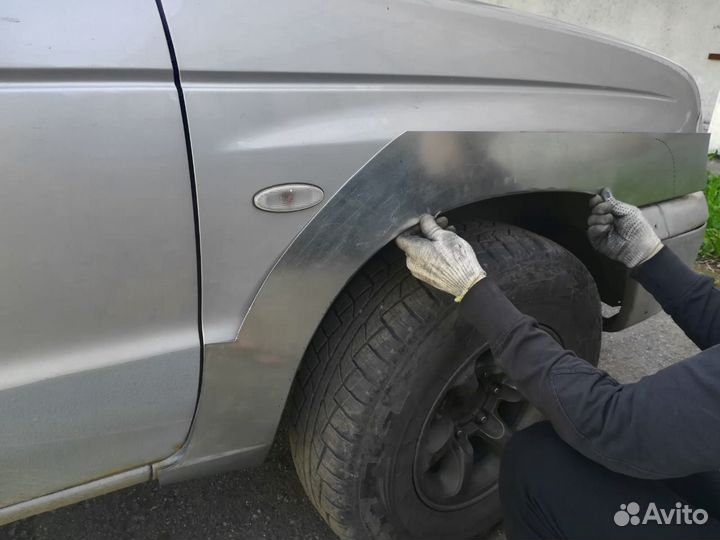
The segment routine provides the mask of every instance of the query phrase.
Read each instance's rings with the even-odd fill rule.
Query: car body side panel
[[[698,189],[696,176],[686,182],[671,171],[685,169],[682,160],[687,150],[694,174],[699,142],[671,135],[695,132],[700,113],[697,86],[683,69],[645,50],[563,24],[480,3],[449,0],[294,1],[162,0],[177,57],[193,147],[202,251],[202,313],[206,358],[196,420],[180,466],[163,478],[189,476],[193,467],[209,469],[257,460],[270,440],[295,367],[323,311],[362,258],[391,238],[408,206],[374,224],[368,240],[358,237],[364,256],[326,268],[322,259],[308,281],[287,280],[287,255],[300,244],[292,241],[308,223],[331,228],[338,226],[325,210],[382,159],[414,138],[406,131],[464,133],[481,155],[461,151],[458,160],[451,153],[460,149],[446,133],[438,143],[451,145],[436,151],[464,169],[463,187],[455,183],[452,194],[465,193],[465,202],[495,194],[534,189],[588,190],[607,183],[618,187],[622,195],[636,203],[651,203]],[[324,204],[301,212],[278,214],[263,213],[252,205],[253,195],[262,188],[285,182],[308,182],[324,189]],[[490,155],[495,161],[499,144],[509,144],[493,179],[473,160]],[[419,177],[413,189],[426,196],[410,200],[449,209]],[[304,312],[307,289],[317,292],[317,304]],[[432,156],[431,148],[409,152],[413,160]],[[396,177],[372,180],[399,188]],[[602,143],[598,153],[614,162],[601,161],[590,141]],[[504,183],[510,174],[523,177],[517,185]],[[367,203],[374,195],[360,191],[358,203]],[[546,161],[546,151],[565,166]],[[260,302],[269,293],[277,303]],[[646,133],[662,133],[661,142]],[[318,284],[328,271],[335,276]],[[537,136],[517,132],[545,132]]]
[[[637,133],[573,133],[407,132],[392,142],[350,179],[298,235],[265,280],[234,341],[206,347],[203,389],[189,443],[180,462],[160,475],[172,480],[196,474],[201,469],[223,468],[255,460],[272,441],[296,368],[317,326],[336,295],[364,262],[402,231],[417,222],[418,214],[444,212],[471,202],[506,194],[540,190],[595,192],[604,185],[610,187],[618,197],[640,206],[702,189],[708,138],[707,134]]]
[[[88,73],[86,77],[111,76],[115,79],[139,70],[168,81],[172,81],[166,40],[159,24],[157,9],[153,1],[141,0],[93,2],[89,0],[66,0],[62,2],[45,2],[41,0],[3,0],[0,22],[0,67],[3,71],[3,79],[7,79],[8,73],[17,70],[23,73],[23,79],[27,80],[29,71],[52,71],[59,80],[69,80],[68,73],[74,74],[78,71],[94,71],[95,75]],[[44,73],[44,79],[53,78],[52,73]]]
[[[329,197],[387,143],[407,131],[591,131],[694,132],[700,112],[696,86],[682,69],[646,51],[564,25],[488,5],[448,0],[352,1],[295,0],[230,2],[223,0],[163,0],[181,74],[193,144],[203,253],[203,319],[205,343],[233,340],[251,300],[274,261],[299,230],[318,209],[280,217],[265,214],[252,207],[252,194],[265,187],[284,182],[309,182],[320,186]]]
[[[143,0],[43,2],[3,1],[0,26],[0,334],[0,507],[22,501],[165,458],[180,448],[189,430],[197,398],[200,358],[193,209],[181,115],[166,42],[155,3]]]
[[[186,82],[214,80],[223,81],[281,80],[289,78],[314,82],[323,77],[353,76],[360,85],[373,78],[411,78],[495,81],[523,81],[528,84],[617,89],[671,96],[682,102],[679,107],[694,127],[699,111],[693,102],[699,99],[695,85],[683,69],[648,51],[578,27],[479,2],[460,0],[368,0],[362,1],[288,0],[235,2],[224,0],[164,0],[163,5],[170,21],[179,62]]]
[[[669,131],[682,128],[682,124],[666,115],[667,99],[612,92],[441,84],[383,84],[373,85],[308,83],[244,84],[184,83],[197,178],[203,255],[203,320],[206,343],[227,341],[234,338],[252,298],[274,261],[318,208],[279,216],[257,210],[252,203],[253,194],[266,187],[285,182],[307,182],[320,186],[328,198],[385,145],[407,130],[506,131],[580,130],[592,126],[598,131],[632,130],[637,126],[648,126],[650,131]]]

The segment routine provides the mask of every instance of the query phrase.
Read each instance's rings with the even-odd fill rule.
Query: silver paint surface
[[[200,356],[197,317],[196,262],[191,194],[180,112],[166,42],[155,4],[146,0],[45,2],[9,0],[1,3],[0,14],[18,22],[0,21],[0,387],[0,506],[16,503],[161,459],[179,449],[190,427],[198,389]]]
[[[322,188],[328,199],[379,150],[406,131],[491,131],[694,132],[700,112],[696,85],[683,69],[649,52],[566,25],[483,4],[445,0],[415,1],[294,0],[229,2],[225,0],[164,0],[186,99],[197,178],[203,263],[203,324],[206,344],[233,340],[255,293],[278,257],[319,208],[281,216],[265,214],[252,207],[252,196],[263,187],[289,182],[310,182]]]
[[[43,512],[47,512],[66,505],[73,504],[86,499],[98,496],[150,480],[151,476],[151,466],[143,466],[129,470],[55,492],[27,501],[0,508],[0,525],[31,516]]]
[[[190,440],[174,457],[158,463],[182,446],[194,415],[200,361],[193,212],[180,111],[165,40],[155,4],[149,0],[47,2],[11,0],[3,3],[0,24],[0,288],[0,409],[11,412],[0,419],[0,469],[7,472],[0,489],[0,507],[75,485],[78,493],[124,485],[119,471],[147,463],[178,464],[160,476],[168,480],[259,461],[269,446],[299,358],[329,303],[357,268],[423,211],[439,211],[484,198],[536,189],[590,190],[606,184],[635,204],[653,203],[700,189],[706,137],[693,135],[700,111],[697,89],[684,70],[648,52],[570,27],[480,4],[446,0],[379,2],[168,0],[164,2],[180,67],[195,159],[203,261],[203,323],[208,345],[200,400]],[[287,214],[271,214],[254,209],[251,196],[266,186],[290,182],[314,182],[326,192],[323,206]],[[58,493],[14,506],[41,509],[73,499]],[[127,474],[132,482],[148,476],[149,466]]]
[[[259,461],[271,439],[292,376],[308,339],[331,299],[364,258],[317,263],[307,282],[291,279],[296,270],[287,264],[287,251],[301,245],[313,250],[307,231],[299,233],[337,197],[349,198],[346,181],[387,153],[383,149],[407,131],[494,132],[628,132],[693,133],[698,125],[699,97],[695,83],[683,69],[652,53],[568,26],[477,3],[435,0],[304,2],[164,0],[179,64],[191,130],[197,182],[203,262],[203,328],[207,344],[201,396],[191,437],[178,467],[160,477],[167,480]],[[567,146],[554,148],[553,159],[566,163],[565,174],[555,178],[543,144],[508,147],[502,164],[514,161],[524,174],[518,189],[586,189],[590,185],[616,184],[628,199],[649,203],[699,189],[695,180],[688,184],[670,171],[683,171],[685,153],[696,159],[699,144],[675,139],[677,157],[642,136],[617,135],[601,141],[600,148],[566,134]],[[325,190],[325,205],[292,214],[271,215],[252,208],[252,195],[265,186],[293,181],[312,182]],[[365,255],[385,241],[397,225],[383,214],[359,242]],[[463,200],[505,193],[500,170],[493,187],[481,190],[466,183],[481,172],[471,159],[459,198]],[[358,205],[372,201],[380,184],[396,182],[390,176],[355,189]],[[433,188],[420,177],[412,186],[430,206]],[[323,239],[337,224],[321,219],[314,234]],[[431,147],[408,158],[433,157]],[[435,153],[456,159],[440,146]],[[306,295],[316,295],[306,312]]]
[[[324,207],[294,240],[263,283],[234,342],[206,346],[203,387],[189,442],[179,463],[159,475],[161,479],[173,480],[234,463],[226,457],[239,449],[270,444],[298,363],[319,322],[336,295],[359,267],[400,232],[415,223],[420,213],[438,213],[493,196],[537,190],[565,190],[591,193],[606,185],[619,198],[640,206],[701,190],[705,183],[707,134],[639,133],[506,133],[408,132],[392,142],[354,176]],[[240,453],[234,465],[248,463]],[[213,465],[208,457],[216,455],[219,463]]]
[[[150,78],[168,81],[172,80],[166,42],[154,2],[146,0],[109,0],[98,2],[87,0],[65,0],[61,2],[48,2],[41,0],[4,0],[0,6],[0,72],[4,81],[10,74],[17,80],[42,82],[48,79],[73,83],[80,71],[88,78],[124,79],[132,81],[142,74]]]

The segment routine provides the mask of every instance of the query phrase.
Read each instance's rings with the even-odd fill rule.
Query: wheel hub
[[[446,382],[425,421],[416,449],[413,470],[416,492],[427,505],[439,510],[454,510],[472,504],[495,489],[499,470],[500,454],[514,431],[531,409],[523,397],[502,372],[494,365],[488,349],[471,354]]]

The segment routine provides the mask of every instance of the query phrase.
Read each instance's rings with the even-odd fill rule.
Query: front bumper
[[[708,213],[706,200],[702,192],[696,192],[686,196],[643,207],[642,210],[645,217],[655,228],[664,245],[670,249],[688,265],[693,265],[703,240]],[[604,319],[604,331],[618,331],[643,321],[661,310],[660,306],[648,292],[628,275],[627,278],[620,311],[613,316]]]

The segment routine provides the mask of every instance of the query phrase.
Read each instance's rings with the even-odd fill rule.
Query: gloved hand
[[[621,262],[628,268],[632,268],[646,261],[656,254],[663,246],[653,227],[647,222],[642,213],[637,207],[618,201],[608,189],[603,189],[600,195],[596,195],[590,200],[591,214],[588,219],[588,237],[591,244],[596,250],[614,260]]]
[[[442,218],[437,221],[430,215],[426,214],[420,217],[420,230],[410,230],[397,237],[396,243],[407,255],[406,265],[414,277],[420,280],[455,296],[455,301],[459,303],[471,287],[487,275],[480,265],[471,246],[454,232],[443,227],[447,225],[447,220]]]

